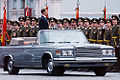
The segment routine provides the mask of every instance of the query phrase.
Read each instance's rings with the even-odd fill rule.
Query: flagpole
[[[48,9],[47,0],[46,1],[46,9],[48,12]],[[48,18],[48,14],[46,17]]]
[[[104,13],[104,18],[106,21],[106,0],[105,0],[104,5],[104,11],[103,9]]]
[[[76,11],[76,20],[79,16],[79,3],[80,5],[79,0],[77,2],[77,8],[75,9]]]

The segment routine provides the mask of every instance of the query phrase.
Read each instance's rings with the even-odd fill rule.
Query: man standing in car
[[[48,11],[46,9],[42,9],[41,11],[42,15],[39,20],[39,30],[44,29],[49,29],[49,28],[48,25],[49,27],[48,22],[46,16],[48,15]]]

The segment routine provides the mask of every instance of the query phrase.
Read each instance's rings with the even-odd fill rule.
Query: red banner
[[[5,41],[6,31],[7,25],[6,12],[6,8],[4,8],[4,14],[3,21],[2,34],[1,43],[2,41],[2,46],[5,46]]]
[[[30,8],[26,7],[25,10],[24,14],[25,12],[25,16],[32,16],[32,8]]]
[[[48,12],[48,5],[46,8]],[[48,18],[48,14],[46,17]]]

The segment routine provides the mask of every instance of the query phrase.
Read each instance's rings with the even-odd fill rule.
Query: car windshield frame
[[[86,37],[82,31],[80,30],[47,30],[43,31],[40,31],[39,35],[40,33],[40,38],[39,36],[40,40],[40,44],[49,44],[60,43],[58,44],[65,43],[88,43],[88,41]]]

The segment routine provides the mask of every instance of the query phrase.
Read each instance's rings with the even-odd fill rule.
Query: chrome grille
[[[99,57],[100,55],[100,49],[98,48],[77,48],[76,51],[76,57]]]

